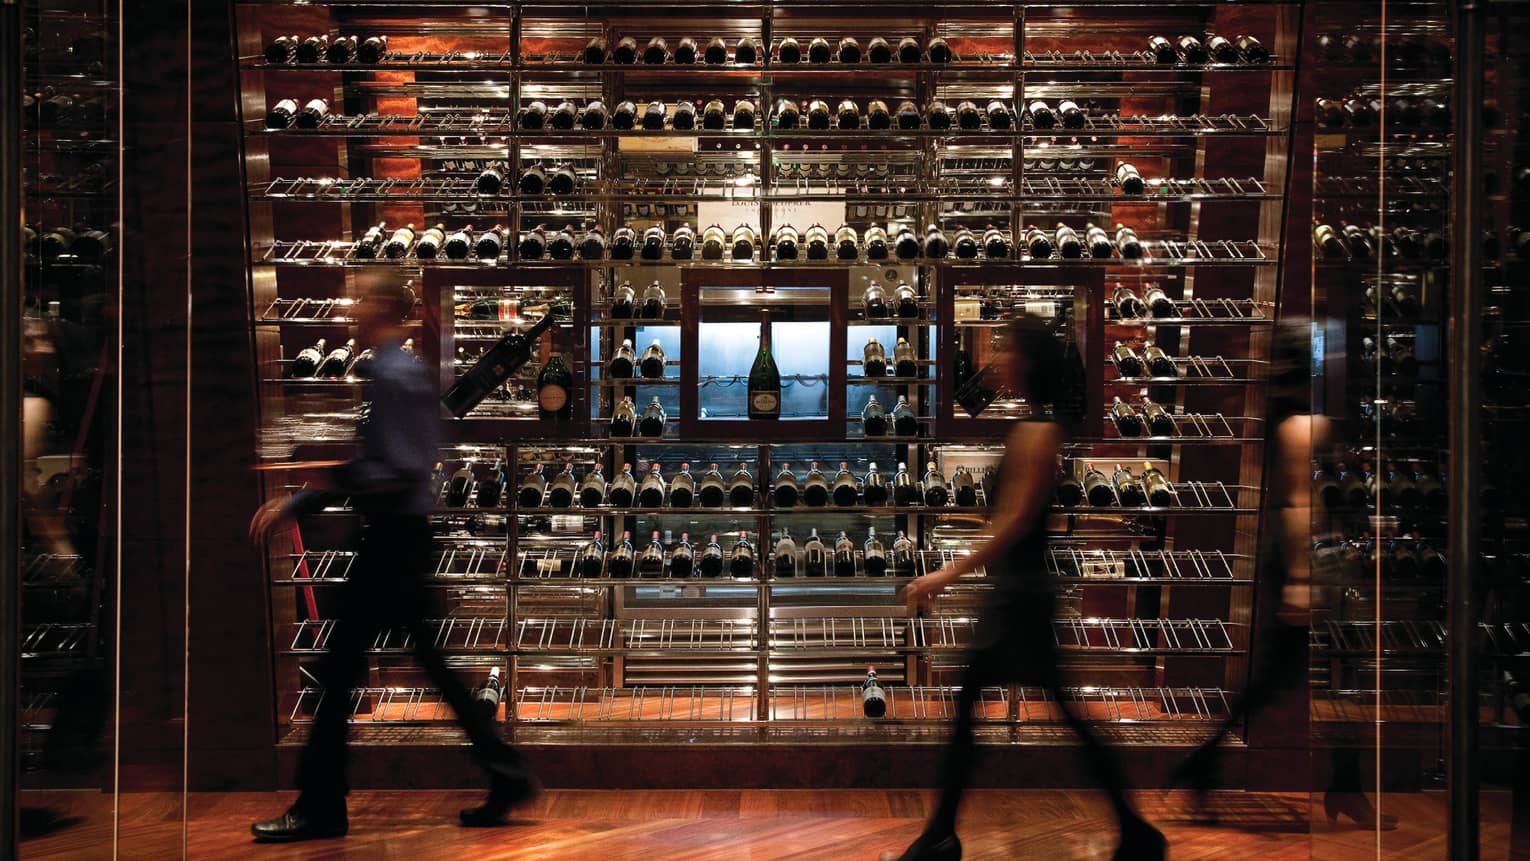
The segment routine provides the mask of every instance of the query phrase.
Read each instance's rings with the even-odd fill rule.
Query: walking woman
[[[1062,345],[1040,319],[1024,315],[1007,326],[1006,367],[1009,388],[1037,410],[1033,415],[1017,422],[1007,439],[988,523],[992,538],[940,571],[915,579],[904,591],[909,603],[922,603],[937,596],[966,573],[984,567],[993,586],[980,613],[958,703],[956,720],[945,763],[941,801],[924,831],[897,861],[955,861],[961,858],[961,845],[955,833],[957,813],[974,757],[973,708],[984,686],[1011,683],[1044,687],[1062,710],[1068,724],[1081,741],[1090,769],[1111,800],[1121,833],[1115,861],[1158,861],[1166,857],[1167,843],[1160,832],[1140,817],[1127,797],[1124,779],[1114,756],[1084,721],[1064,704],[1053,623],[1055,602],[1054,587],[1044,563],[1046,510],[1053,496],[1058,456],[1067,434],[1062,424],[1040,412],[1042,405],[1055,405],[1065,393],[1063,383],[1068,377]]]

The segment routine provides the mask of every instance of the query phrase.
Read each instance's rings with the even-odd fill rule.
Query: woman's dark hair
[[[1069,378],[1063,344],[1044,320],[1028,314],[1023,314],[1012,319],[1006,327],[1007,345],[1013,359],[1023,356],[1027,363],[1025,376],[1021,381],[1024,391],[1019,393],[1032,403],[1038,405],[1057,405],[1066,392],[1066,382]]]
[[[1303,317],[1286,317],[1277,322],[1272,335],[1267,412],[1267,426],[1272,433],[1287,418],[1312,412],[1312,335],[1310,319]]]

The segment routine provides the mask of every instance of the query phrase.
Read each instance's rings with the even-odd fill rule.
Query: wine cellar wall
[[[269,463],[344,458],[372,345],[354,343],[353,302],[375,283],[410,285],[418,300],[409,348],[439,374],[443,434],[429,618],[438,643],[520,743],[562,739],[934,739],[948,718],[986,574],[972,574],[931,610],[907,608],[898,588],[969,548],[982,533],[996,462],[1012,420],[1034,409],[1005,393],[992,363],[1005,322],[1021,313],[1042,317],[1064,344],[1073,369],[1060,410],[1077,419],[1048,524],[1071,704],[1130,744],[1180,745],[1223,716],[1248,675],[1263,477],[1265,380],[1277,307],[1301,3],[1046,5],[975,2],[879,6],[827,3],[497,5],[236,3],[249,225],[249,286],[263,420],[261,458]],[[301,739],[319,696],[311,670],[334,624],[329,614],[353,559],[357,517],[343,504],[309,519],[268,546],[279,737]],[[379,636],[352,711],[363,742],[449,738],[447,707],[413,666],[403,632]],[[1037,689],[996,686],[981,698],[988,735],[1042,740],[1061,714]],[[488,350],[528,360],[507,380],[480,378]],[[312,476],[291,470],[265,472],[268,495],[290,492]]]

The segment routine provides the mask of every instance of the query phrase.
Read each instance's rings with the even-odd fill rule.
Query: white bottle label
[[[756,392],[751,394],[752,409],[757,413],[774,414],[779,412],[779,396],[773,392]]]

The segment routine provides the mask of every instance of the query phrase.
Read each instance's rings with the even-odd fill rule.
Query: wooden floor
[[[873,861],[885,850],[900,850],[919,832],[934,795],[923,790],[679,791],[558,791],[548,793],[504,829],[478,830],[456,827],[456,810],[477,801],[476,794],[456,791],[358,792],[351,796],[349,838],[290,845],[252,845],[248,822],[280,813],[293,796],[288,793],[204,793],[191,796],[185,858],[290,861],[319,859],[551,861],[555,859],[599,859],[603,861],[787,861]],[[1402,821],[1398,830],[1377,834],[1348,825],[1331,826],[1305,795],[1223,792],[1216,799],[1222,823],[1214,828],[1192,820],[1184,793],[1147,791],[1138,794],[1142,809],[1168,834],[1173,861],[1257,858],[1261,861],[1445,858],[1444,796],[1436,793],[1387,795],[1382,804]],[[1109,858],[1114,837],[1107,807],[1098,794],[1079,791],[982,790],[971,793],[960,824],[967,859],[1042,859],[1065,861]],[[67,826],[22,843],[24,861],[112,858],[110,801],[100,793],[24,792],[24,806],[50,808]],[[124,796],[120,826],[120,858],[162,861],[183,856],[178,793]],[[1484,859],[1505,859],[1507,799],[1490,794],[1485,797]]]

